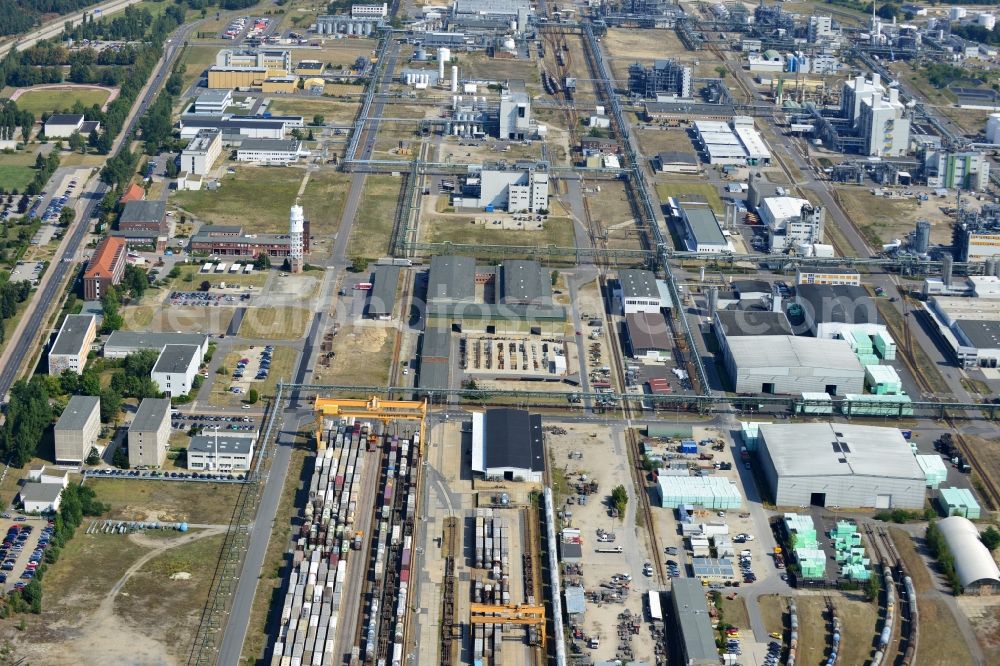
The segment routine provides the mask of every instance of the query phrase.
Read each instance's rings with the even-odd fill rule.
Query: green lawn
[[[86,108],[96,104],[103,105],[110,94],[106,91],[102,90],[68,87],[63,89],[45,89],[34,91],[29,90],[20,96],[16,102],[19,109],[29,111],[38,116],[45,112],[52,112],[60,110],[70,110],[79,100]]]
[[[339,101],[324,97],[284,97],[274,97],[269,107],[269,111],[276,115],[302,115],[305,119],[310,124],[315,114],[323,115],[327,123],[352,123],[357,115],[359,104],[355,103]]]
[[[422,237],[427,242],[450,242],[458,244],[528,246],[541,246],[554,245],[558,247],[574,247],[573,223],[571,219],[562,217],[551,217],[546,221],[544,231],[520,231],[512,229],[505,230],[477,224],[464,219],[434,218],[421,223],[424,228]]]
[[[401,195],[401,179],[393,176],[378,175],[367,177],[361,205],[353,225],[348,246],[348,255],[375,258],[385,255],[388,251],[398,199]]]
[[[242,225],[246,233],[276,233],[287,232],[290,206],[294,203],[304,173],[301,169],[281,167],[241,167],[236,167],[236,173],[224,176],[218,190],[182,191],[174,192],[170,201],[204,222]],[[305,214],[311,217],[315,213],[307,208]]]
[[[238,484],[208,483],[189,484],[166,481],[156,481],[140,482],[122,479],[88,479],[86,484],[94,489],[98,500],[111,505],[110,517],[125,520],[146,520],[155,514],[163,522],[186,522],[198,524],[229,524],[233,513],[240,488]]]
[[[688,195],[702,196],[709,204],[717,215],[724,214],[725,209],[717,187],[709,183],[693,181],[671,180],[671,182],[656,183],[656,192],[662,203],[666,202],[667,198]]]
[[[310,223],[310,232],[312,236],[327,238],[336,233],[340,226],[344,205],[350,182],[350,175],[330,170],[313,172],[300,200],[305,214]]]
[[[0,190],[6,192],[10,192],[16,189],[21,193],[34,178],[34,170],[30,167],[4,163],[3,157],[0,157]]]
[[[221,47],[215,46],[189,46],[185,48],[181,61],[186,67],[183,79],[183,84],[185,88],[199,79],[207,68],[215,63],[215,57]]]
[[[313,314],[305,308],[287,307],[256,307],[248,310],[241,323],[239,333],[240,338],[277,340],[286,339],[299,339],[303,334]],[[270,373],[277,378],[278,372]]]

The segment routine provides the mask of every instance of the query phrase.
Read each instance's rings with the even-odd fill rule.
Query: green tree
[[[247,402],[250,404],[256,404],[259,400],[259,395],[256,389],[251,388],[247,394]]]
[[[128,469],[129,467],[128,455],[120,446],[115,452],[112,459],[112,464],[119,469]]]
[[[269,256],[265,253],[261,253],[255,258],[254,263],[254,268],[258,270],[266,270],[271,268],[271,264]]]
[[[0,430],[0,457],[16,467],[23,467],[35,454],[38,445],[53,419],[53,409],[49,401],[48,383],[39,376],[35,376],[28,380],[19,380],[12,386],[6,413],[6,419]]]
[[[725,79],[728,73],[728,69],[722,65],[720,65],[715,68],[715,71],[720,79]]]
[[[142,268],[128,263],[125,268],[122,280],[123,287],[129,291],[137,299],[142,297],[149,284],[149,279],[147,271]]]
[[[69,138],[69,146],[72,151],[84,153],[86,152],[86,141],[79,132],[74,132]]]
[[[100,392],[100,420],[104,423],[109,423],[115,420],[121,410],[122,400],[121,394],[110,387]]]
[[[559,279],[560,274],[558,270],[553,270],[551,273],[551,285],[554,286],[556,285]]]
[[[624,485],[617,485],[612,491],[611,497],[612,505],[618,512],[620,517],[624,518],[625,511],[628,501],[628,492]]]
[[[368,259],[360,256],[356,256],[351,258],[351,271],[358,273],[364,272],[368,266]]]
[[[92,446],[87,456],[85,461],[87,465],[94,466],[98,465],[100,462],[100,455],[98,450],[96,447]]]
[[[311,123],[315,126],[321,126],[325,124],[325,117],[320,114],[315,114]]]
[[[75,212],[72,207],[66,206],[60,212],[59,221],[59,225],[67,227],[72,224],[75,219]]]
[[[990,526],[985,531],[981,533],[980,538],[983,544],[991,551],[995,550],[1000,544],[1000,532],[994,526]]]
[[[866,582],[865,589],[866,596],[869,601],[878,601],[881,590],[881,578],[873,573]]]

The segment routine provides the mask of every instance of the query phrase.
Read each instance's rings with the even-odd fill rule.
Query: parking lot
[[[272,345],[268,345],[258,351],[252,346],[244,352],[241,358],[237,363],[233,372],[229,389],[233,394],[244,394],[250,389],[253,381],[265,381],[269,376],[274,349]]]
[[[0,550],[0,587],[5,593],[13,589],[20,589],[34,577],[34,570],[41,562],[52,532],[52,527],[46,520],[21,516],[10,518],[10,514],[4,514],[0,527],[6,530]]]
[[[195,427],[207,432],[213,432],[217,426],[220,431],[241,431],[252,432],[257,430],[256,418],[252,416],[200,415],[185,415],[175,411],[172,415],[172,429],[186,432]]]
[[[111,468],[101,468],[99,469],[83,469],[81,473],[83,477],[127,479],[166,480],[184,480],[236,482],[243,481],[245,477],[241,472],[237,474],[192,472],[171,472],[156,470],[135,470]]]
[[[218,293],[206,292],[171,292],[167,300],[170,305],[181,306],[233,306],[243,302],[249,301],[251,297],[250,293],[245,293],[237,295],[230,295]]]

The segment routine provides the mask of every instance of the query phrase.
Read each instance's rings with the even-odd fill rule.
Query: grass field
[[[170,549],[150,560],[129,578],[116,599],[116,614],[150,629],[150,637],[159,640],[165,647],[167,652],[181,658],[187,658],[199,620],[210,590],[215,563],[220,555],[224,536],[220,534],[202,538]]]
[[[301,204],[310,223],[310,234],[315,237],[314,242],[331,241],[331,237],[339,230],[342,219],[344,205],[351,175],[330,170],[323,170],[312,174],[301,198]],[[287,229],[287,211],[284,223]]]
[[[186,67],[183,79],[183,85],[185,89],[192,84],[199,80],[207,68],[215,63],[215,59],[220,47],[214,46],[187,46],[180,60]]]
[[[899,199],[892,199],[885,197],[875,197],[868,189],[852,188],[836,190],[836,197],[847,215],[861,231],[866,241],[873,246],[879,246],[896,238],[902,238],[907,233],[913,230],[917,216],[918,204],[913,198]]]
[[[287,232],[289,209],[294,202],[304,174],[303,170],[295,168],[241,166],[236,168],[236,173],[224,176],[217,191],[174,191],[171,202],[190,213],[198,219],[218,224],[242,224],[246,233],[266,233]],[[247,215],[247,205],[252,202],[254,215]]]
[[[348,325],[339,330],[333,341],[333,356],[328,367],[322,361],[316,364],[314,378],[317,382],[326,381],[344,384],[371,386],[385,385],[388,380],[391,361],[397,330],[383,326],[365,325]]]
[[[0,153],[0,189],[8,193],[16,189],[21,192],[33,179],[35,172],[34,168],[35,158],[35,153],[24,151],[19,151],[12,153]]]
[[[697,157],[697,152],[684,129],[645,130],[641,129],[634,131],[642,152],[648,158],[653,158],[658,152],[673,151],[687,153]],[[702,160],[698,159],[699,165]]]
[[[915,662],[916,666],[943,666],[972,663],[971,655],[948,605],[936,592],[933,578],[922,557],[917,551],[913,539],[904,531],[898,528],[890,528],[890,534],[912,580],[917,593],[920,624],[921,628],[933,627],[931,632],[921,631]],[[933,638],[928,637],[929,632]]]
[[[163,332],[180,331],[197,332],[207,334],[218,334],[225,333],[234,314],[234,307],[197,307],[165,306],[159,302],[123,307],[122,312],[125,330]],[[197,290],[197,283],[193,283],[191,290]]]
[[[659,182],[655,185],[657,194],[664,205],[668,197],[699,196],[705,199],[717,216],[724,214],[725,209],[717,187],[711,184],[692,180],[680,180],[675,176],[668,182]]]
[[[111,517],[130,520],[147,520],[155,518],[170,522],[182,521],[197,524],[226,524],[230,522],[240,488],[239,484],[187,483],[160,481],[139,481],[119,479],[89,479],[86,484],[94,489],[100,501],[111,504]]]
[[[775,595],[765,595],[759,597],[757,601],[761,617],[765,627],[769,633],[776,632],[783,632],[787,629],[785,617],[788,609],[786,598]]]
[[[376,258],[385,254],[388,248],[398,200],[401,194],[401,180],[397,177],[382,175],[374,175],[366,178],[362,201],[353,224],[346,254],[351,257],[358,256],[370,258]]]
[[[545,228],[540,231],[520,231],[511,229],[505,230],[477,224],[466,218],[437,217],[421,221],[422,232],[421,237],[423,242],[450,242],[460,244],[487,245],[491,244],[521,246],[542,246],[555,245],[559,247],[574,247],[573,221],[569,218],[561,217],[550,217],[545,223]]]
[[[22,94],[16,102],[19,109],[30,111],[37,117],[44,112],[52,112],[71,109],[79,100],[86,108],[96,104],[103,105],[109,96],[108,91],[96,89],[81,88],[77,89],[70,85],[64,88],[53,89],[30,90]]]
[[[326,123],[348,124],[353,122],[358,111],[359,104],[335,100],[324,97],[274,97],[268,107],[270,112],[276,115],[302,115],[307,123],[311,123],[314,115],[319,114],[324,116]]]
[[[238,332],[240,337],[250,339],[266,339],[270,340],[293,339],[298,339],[302,337],[313,314],[305,308],[287,307],[261,307],[248,309]]]

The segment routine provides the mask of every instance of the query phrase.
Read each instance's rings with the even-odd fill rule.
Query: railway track
[[[877,648],[872,658],[870,666],[884,666],[891,664],[898,666],[911,666],[915,659],[918,637],[918,612],[913,584],[906,571],[906,567],[885,527],[867,524],[865,530],[872,553],[878,560],[882,568],[885,617],[883,628],[877,638]]]

